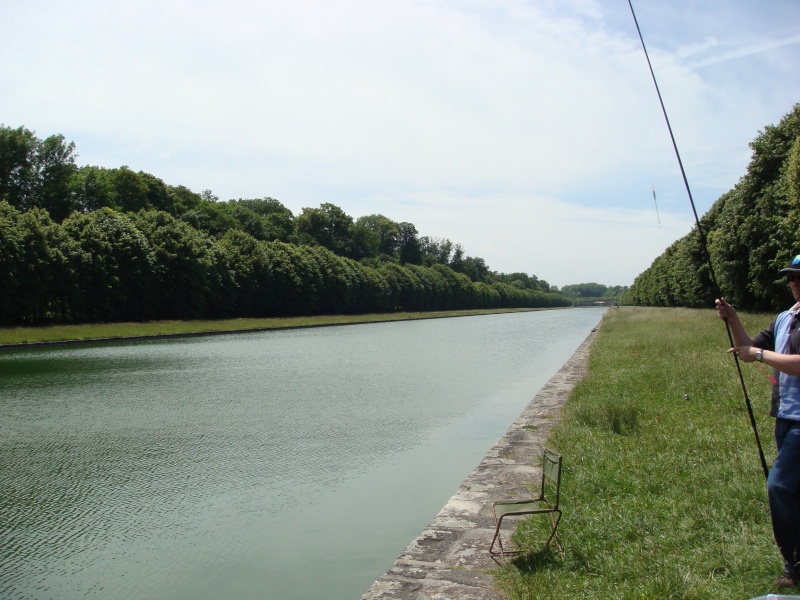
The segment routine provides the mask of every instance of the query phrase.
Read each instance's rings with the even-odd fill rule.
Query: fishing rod
[[[629,5],[658,97],[670,136],[693,212],[701,244],[709,269],[710,278],[715,288],[718,299],[723,297],[714,272],[706,237],[702,229],[696,208],[674,135],[656,78],[631,0],[627,0]],[[738,355],[733,353],[735,363],[754,435],[758,449],[761,465],[766,479],[769,474],[769,470],[762,447],[751,403],[746,387]],[[735,346],[729,322],[725,317],[725,324],[728,337],[731,347]]]

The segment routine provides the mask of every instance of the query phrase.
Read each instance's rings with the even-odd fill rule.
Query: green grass
[[[16,327],[0,328],[0,346],[9,345],[72,341],[80,341],[154,336],[194,334],[321,326],[417,319],[439,318],[547,309],[482,309],[480,310],[442,311],[417,313],[405,312],[358,315],[330,315],[278,318],[181,321],[160,321],[140,323],[109,323],[74,325],[58,325],[42,327]]]
[[[733,358],[726,354],[728,340],[724,325],[711,310],[624,308],[609,310],[591,350],[588,376],[577,386],[547,444],[564,454],[562,505],[564,515],[559,530],[565,553],[541,549],[546,536],[541,518],[522,522],[514,534],[515,541],[529,552],[497,572],[497,580],[509,599],[548,598],[679,599],[747,599],[766,594],[783,567],[773,540],[763,474]],[[768,417],[770,385],[767,375],[754,364],[741,364],[768,464],[774,459],[773,420]],[[769,323],[770,315],[741,315],[747,329],[754,333]]]

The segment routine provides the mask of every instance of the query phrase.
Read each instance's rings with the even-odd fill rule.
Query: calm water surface
[[[543,384],[559,369],[599,321],[604,309],[576,309],[218,336],[0,353],[0,598],[272,599],[359,598],[430,521]]]

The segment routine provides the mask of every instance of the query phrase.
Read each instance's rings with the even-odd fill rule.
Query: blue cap
[[[783,275],[787,273],[800,273],[800,255],[796,255],[792,260],[790,266],[780,270],[779,274]]]

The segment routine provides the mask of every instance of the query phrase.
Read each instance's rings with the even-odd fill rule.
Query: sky
[[[627,0],[226,0],[136,0],[0,0],[0,16],[5,24],[0,43],[0,124],[34,130],[40,139],[58,133],[76,144],[78,165],[127,166],[199,192],[207,189],[221,199],[276,197],[297,216],[305,208],[334,203],[355,219],[375,213],[415,225],[420,236],[449,239],[499,273],[524,272],[557,286],[588,282],[629,286],[668,246],[692,230],[694,215]],[[701,216],[746,173],[752,139],[800,103],[800,3],[796,0],[632,0],[697,209]]]

